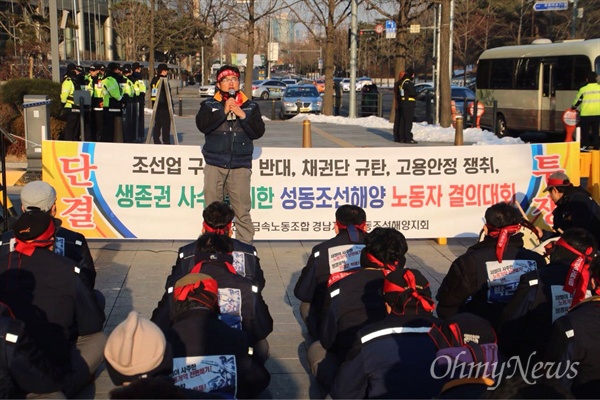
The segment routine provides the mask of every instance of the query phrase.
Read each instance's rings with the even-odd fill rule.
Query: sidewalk
[[[309,374],[306,360],[307,336],[298,311],[299,301],[293,296],[293,289],[312,248],[318,241],[257,241],[256,245],[267,282],[263,294],[274,320],[274,331],[268,338],[271,356],[267,363],[271,376],[271,384],[260,396],[265,399],[291,399],[322,398],[315,381]],[[145,317],[149,317],[162,295],[166,278],[176,258],[177,249],[186,243],[181,241],[93,240],[90,244],[97,271],[96,287],[103,292],[106,298],[106,317],[105,331],[108,335],[132,310],[138,311]],[[433,240],[409,240],[408,267],[420,269],[430,281],[434,295],[452,261],[461,254],[473,243],[474,239],[450,239],[447,245],[439,245]],[[312,124],[312,147],[402,147],[393,141],[391,130],[379,129],[375,130],[359,126],[341,126],[329,124]],[[302,143],[302,122],[286,121],[266,121],[266,135],[255,144],[264,147],[300,147]],[[195,126],[195,116],[189,115],[175,118],[180,145],[202,145],[205,139]],[[103,366],[95,382],[80,393],[79,398],[106,398],[113,386]],[[20,207],[18,199],[20,187],[11,186],[7,189],[16,207]],[[9,164],[7,172],[20,165]],[[426,143],[425,145],[449,145],[446,143]],[[198,99],[191,96],[189,100],[198,103]]]

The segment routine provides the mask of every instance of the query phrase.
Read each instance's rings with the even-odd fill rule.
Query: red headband
[[[361,224],[355,225],[354,226],[359,230],[366,233],[366,221]],[[347,226],[338,221],[335,222],[335,223],[339,230],[347,229]]]
[[[43,248],[47,247],[53,243],[53,239],[55,232],[55,228],[54,221],[51,219],[49,224],[46,230],[36,238],[30,241],[23,241],[15,237],[16,245],[15,250],[28,256],[31,256],[36,248]]]
[[[223,228],[213,228],[209,226],[206,222],[203,222],[203,227],[206,232],[219,234],[222,235],[227,235],[231,229],[232,225],[232,222],[230,222]]]
[[[573,295],[571,306],[572,307],[579,303],[584,299],[590,277],[589,266],[592,259],[592,255],[593,249],[590,247],[587,248],[584,254],[574,248],[561,238],[557,240],[555,245],[560,246],[568,250],[578,256],[572,263],[568,272],[563,288],[563,290]]]
[[[419,303],[425,311],[432,312],[435,308],[435,304],[433,300],[420,294],[417,290],[416,285],[416,279],[413,273],[409,270],[405,270],[403,276],[403,277],[406,282],[408,287],[402,287],[386,279],[384,280],[383,291],[384,294],[392,292],[402,293],[408,290],[412,290],[411,294],[402,305],[401,313],[396,312],[396,304],[392,308],[392,313],[399,315],[403,315],[406,306],[411,299],[413,299],[417,302],[416,306],[417,312]],[[428,282],[427,285],[422,288],[424,289],[430,286]]]
[[[554,178],[550,178],[547,182],[547,187],[566,186],[570,186],[570,182],[567,180],[560,179]]]
[[[398,261],[397,261],[393,264],[385,264],[376,258],[371,254],[367,252],[365,252],[367,259],[370,261],[374,264],[384,269],[386,269],[390,271],[394,271],[397,269],[398,265]]]
[[[517,233],[521,229],[521,225],[519,224],[497,228],[486,223],[488,230],[488,235],[495,238],[498,238],[496,248],[496,255],[498,262],[502,262],[503,256],[507,242],[508,242],[508,236]]]
[[[190,300],[198,302],[214,310],[218,310],[218,286],[216,280],[212,279],[204,279],[183,286],[174,288],[174,299],[177,301],[183,301]],[[192,293],[199,288],[205,292],[199,293]]]
[[[217,82],[221,82],[225,77],[230,76],[235,76],[239,78],[240,74],[230,69],[225,69],[227,70],[223,70],[217,77]]]

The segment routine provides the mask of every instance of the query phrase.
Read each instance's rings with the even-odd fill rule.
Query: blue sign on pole
[[[386,34],[386,38],[391,39],[391,38],[395,38],[396,34],[396,22],[393,20],[386,20],[385,24]]]
[[[539,1],[534,4],[533,10],[534,8],[534,11],[556,11],[567,10],[568,8],[568,1]]]

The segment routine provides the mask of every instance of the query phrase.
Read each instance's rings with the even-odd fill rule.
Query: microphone
[[[230,89],[228,93],[230,98],[234,98],[235,100],[236,92],[234,89]],[[230,120],[232,120],[236,118],[232,110],[231,112],[230,110],[228,118]]]

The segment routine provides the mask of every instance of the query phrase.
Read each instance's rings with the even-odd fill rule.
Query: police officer
[[[59,140],[65,140],[72,141],[77,140],[80,128],[80,111],[74,100],[74,91],[80,89],[79,78],[78,79],[79,73],[76,68],[76,64],[70,63],[67,67],[67,71],[61,86],[61,92],[60,97],[63,110],[63,115],[66,121],[66,125],[63,134],[59,136]]]
[[[103,89],[104,131],[100,139],[103,142],[114,142],[115,136],[115,129],[116,124],[122,124],[122,112],[123,104],[122,100],[123,96],[123,92],[119,83],[120,79],[121,66],[117,63],[111,62],[106,69],[107,75],[102,81]]]
[[[396,142],[411,144],[417,144],[412,135],[412,125],[416,100],[416,93],[412,79],[414,78],[414,70],[409,67],[404,74],[396,84],[395,87],[396,105],[397,103],[396,117],[394,127],[394,138]]]
[[[597,76],[595,72],[590,72],[587,77],[587,84],[580,89],[577,94],[573,104],[572,109],[580,108],[580,120],[579,125],[581,129],[581,146],[582,150],[587,151],[594,149],[600,149],[600,84],[597,83]]]
[[[131,79],[133,72],[131,64],[125,64],[123,67],[123,94],[124,106],[123,133],[123,143],[134,143],[136,135],[135,127],[135,123],[137,116],[135,113],[135,105],[137,101],[138,92],[136,90],[135,84]]]
[[[97,141],[102,134],[103,126],[103,90],[102,77],[100,67],[97,63],[89,67],[89,74],[88,78],[89,82],[87,86],[88,91],[90,91],[92,99],[90,121],[90,136],[85,140]]]
[[[157,74],[151,81],[151,97],[153,109],[156,101],[158,101],[154,121],[154,125],[152,133],[155,144],[161,144],[161,136],[162,138],[162,144],[170,144],[171,115],[169,109],[167,93],[170,89],[167,78],[169,67],[165,64],[159,64],[157,68]]]
[[[137,100],[136,113],[137,120],[136,129],[136,142],[144,142],[144,113],[146,93],[147,90],[145,82],[142,75],[142,66],[137,62],[132,64],[133,73],[130,78],[134,83],[134,85],[138,94],[136,100]]]

